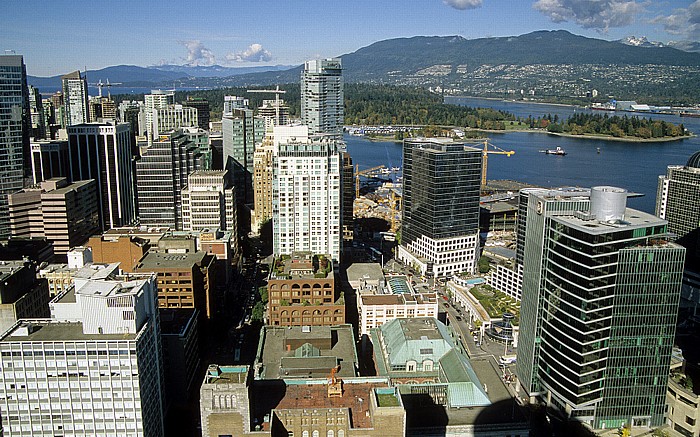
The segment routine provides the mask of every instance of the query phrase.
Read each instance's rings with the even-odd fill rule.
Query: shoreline
[[[491,97],[465,96],[467,95],[454,96],[450,95],[445,97],[456,98],[463,98],[472,99],[489,100],[510,103],[517,103],[537,105],[547,105],[563,107],[572,108],[576,108],[587,109],[586,106],[567,104],[559,103],[553,103],[533,101],[517,100],[513,100],[501,98]]]

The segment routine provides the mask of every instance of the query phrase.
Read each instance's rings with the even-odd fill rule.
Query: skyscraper
[[[281,126],[289,124],[289,107],[285,104],[284,100],[278,99],[280,100],[263,100],[262,104],[258,109],[258,116],[264,119],[265,125],[265,131],[270,130],[275,126]]]
[[[102,231],[115,227],[130,225],[136,221],[136,206],[134,188],[134,177],[131,144],[130,124],[107,121],[102,123],[93,123],[81,124],[68,127],[69,158],[70,166],[69,180],[73,182],[89,179],[97,180]]]
[[[65,127],[89,122],[88,95],[88,90],[87,81],[84,76],[81,76],[80,71],[76,71],[62,76],[62,86],[64,102]]]
[[[405,140],[403,148],[403,212],[401,243],[398,249],[398,258],[407,264],[416,266],[422,274],[436,277],[447,276],[464,271],[473,272],[478,258],[479,238],[479,210],[480,180],[482,160],[479,150],[451,140],[434,138]]]
[[[0,56],[0,83],[2,83],[2,91],[0,95],[0,151],[2,158],[0,162],[0,239],[7,239],[10,235],[8,204],[7,196],[12,193],[23,188],[23,177],[29,170],[30,166],[27,160],[29,156],[29,136],[31,127],[30,123],[29,102],[26,73],[26,69],[21,55],[4,55]]]
[[[251,223],[252,230],[257,232],[262,224],[266,221],[272,219],[273,213],[272,203],[273,187],[273,158],[274,144],[272,128],[268,129],[262,142],[256,149],[254,155],[254,174],[253,178],[254,186],[254,212]]]
[[[344,115],[344,98],[341,60],[337,58],[318,60],[312,60],[305,63],[301,78],[301,113],[302,123],[308,126],[310,135],[325,134],[334,136],[338,139],[342,138]]]
[[[210,107],[209,102],[205,99],[200,97],[196,97],[188,96],[185,102],[183,102],[183,106],[195,108],[197,111],[197,126],[201,129],[208,131],[209,130],[210,116]]]
[[[162,135],[146,147],[142,147],[140,160],[136,162],[136,183],[138,195],[139,224],[149,226],[168,226],[178,230],[182,230],[182,214],[181,191],[187,184],[187,176],[194,171],[204,169],[204,155],[198,145],[191,141],[187,135],[179,130],[166,135]]]
[[[590,190],[576,189],[525,189],[520,196],[528,198],[523,252],[524,276],[516,373],[525,392],[532,397],[540,396],[552,407],[595,428],[613,428],[625,425],[655,427],[664,423],[666,388],[676,323],[684,253],[684,248],[668,240],[666,221],[646,213],[626,208],[627,191],[612,187],[594,187]]]
[[[342,143],[328,138],[312,139],[305,135],[306,126],[275,128],[273,163],[273,244],[274,254],[289,254],[296,252],[327,253],[334,261],[340,261],[340,252],[342,243],[341,220],[342,202],[341,179],[342,162],[339,147]]]
[[[684,280],[682,291],[683,305],[691,307],[696,315],[700,304],[700,150],[689,158],[685,166],[672,165],[668,167],[666,176],[659,176],[659,180],[656,205],[656,215],[668,221],[669,232],[676,234],[677,242],[686,248],[686,256]]]
[[[31,119],[31,131],[30,136],[31,138],[40,139],[45,138],[46,134],[46,125],[44,108],[41,95],[38,89],[32,86],[28,86],[29,104]]]

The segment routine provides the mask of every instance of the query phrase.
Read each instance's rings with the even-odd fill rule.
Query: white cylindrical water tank
[[[590,204],[590,214],[600,221],[612,221],[623,220],[626,207],[627,194],[627,190],[622,188],[607,186],[591,187]]]

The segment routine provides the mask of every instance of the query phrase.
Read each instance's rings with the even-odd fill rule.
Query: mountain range
[[[341,56],[346,82],[404,84],[483,95],[522,92],[527,89],[544,95],[582,95],[583,87],[617,95],[644,93],[662,96],[668,91],[674,95],[682,96],[683,90],[700,82],[700,53],[689,52],[651,42],[643,37],[609,41],[575,35],[563,30],[551,31],[538,31],[518,36],[468,39],[458,36],[421,36],[383,40]],[[122,83],[124,87],[186,87],[215,88],[298,83],[302,67],[283,66],[236,68],[217,66],[187,66],[166,65],[152,67],[118,66],[88,72],[89,81],[95,84],[98,80]],[[60,87],[60,75],[50,78],[29,77],[29,84]]]

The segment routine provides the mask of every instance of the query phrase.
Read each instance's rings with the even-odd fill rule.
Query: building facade
[[[62,86],[64,105],[64,124],[66,127],[90,122],[88,104],[88,91],[87,80],[79,70],[62,76]]]
[[[533,189],[520,190],[528,196],[523,253],[524,268],[518,353],[516,372],[526,394],[543,398],[549,405],[594,428],[614,428],[624,425],[655,427],[664,424],[666,388],[676,323],[685,248],[668,241],[667,222],[649,214],[626,208],[627,191],[612,187],[594,187],[590,190],[574,189],[549,190]]]
[[[138,208],[139,224],[149,226],[167,226],[177,230],[182,229],[182,205],[181,194],[183,189],[187,184],[187,178],[190,173],[205,168],[205,156],[200,147],[195,143],[181,130],[177,130],[165,135],[161,135],[150,144],[141,148],[141,159],[136,162],[136,183],[138,195]]]
[[[326,134],[333,136],[338,139],[342,139],[344,116],[344,96],[341,59],[337,58],[332,59],[312,60],[305,63],[301,78],[301,116],[302,124],[308,126],[310,135]]]
[[[97,196],[97,185],[93,179],[68,184],[64,178],[56,178],[42,182],[39,187],[25,189],[9,196],[10,224],[13,235],[20,237],[46,237],[54,246],[55,255],[65,257],[70,249],[86,242],[90,236],[99,231],[100,227]]]
[[[38,184],[43,181],[53,178],[69,176],[69,169],[68,142],[64,140],[35,140],[30,143],[32,176],[34,184]]]
[[[215,170],[208,171],[196,171],[189,174],[187,186],[182,189],[182,214],[183,230],[188,231],[217,230],[215,229],[230,230],[236,229],[236,208],[234,188],[228,183],[227,171]]]
[[[100,435],[147,436],[162,436],[164,431],[163,418],[164,397],[162,360],[155,293],[155,278],[128,281],[86,280],[58,296],[51,302],[52,318],[21,320],[0,338],[3,383],[0,387],[0,408],[4,436]]]
[[[3,153],[3,158],[0,162],[0,239],[7,239],[10,235],[10,227],[8,205],[8,195],[23,188],[23,179],[29,168],[27,160],[29,153],[30,118],[29,109],[29,100],[26,73],[26,68],[21,55],[11,55],[1,54],[0,59],[0,79],[3,85],[3,91],[0,97],[0,118],[3,124],[3,134],[0,138],[0,149]]]
[[[252,231],[259,231],[261,225],[265,222],[272,219],[273,215],[273,155],[274,147],[272,131],[267,131],[263,140],[260,146],[256,148],[254,155],[254,173],[253,177],[254,191],[254,209],[252,219]]]
[[[129,124],[110,122],[79,124],[68,127],[69,157],[69,181],[75,182],[94,178],[98,188],[99,207],[102,230],[106,230],[114,227],[130,225],[136,222],[136,202],[132,149],[132,137]]]
[[[234,184],[239,204],[244,205],[249,205],[253,203],[253,185],[254,155],[256,144],[262,141],[265,130],[265,122],[263,118],[254,116],[253,110],[247,108],[247,100],[229,100],[224,103],[229,103],[228,107],[231,112],[225,110],[222,118],[223,162],[224,169],[228,170]],[[236,96],[224,96],[234,98]],[[245,107],[241,106],[246,103]]]
[[[421,274],[436,277],[450,276],[463,271],[474,272],[479,254],[479,206],[481,166],[481,151],[446,139],[412,139],[403,141],[403,177],[402,241],[398,249],[398,259],[409,265],[413,265]]]
[[[13,326],[18,320],[28,318],[41,318],[50,317],[49,306],[49,291],[47,279],[37,277],[36,262],[26,261],[12,261],[0,263],[0,331],[4,332]]]
[[[296,252],[289,256],[283,255],[276,258],[270,271],[267,288],[269,301],[268,310],[268,324],[274,326],[326,326],[337,325],[345,323],[345,307],[344,298],[336,288],[332,261],[326,256],[303,252]]]
[[[275,134],[275,150],[273,156],[273,245],[275,254],[290,254],[296,251],[306,251],[316,253],[327,253],[336,261],[340,261],[342,242],[341,222],[342,218],[342,181],[340,145],[337,141],[328,139],[309,140],[304,138],[289,137],[278,143],[277,128]]]

